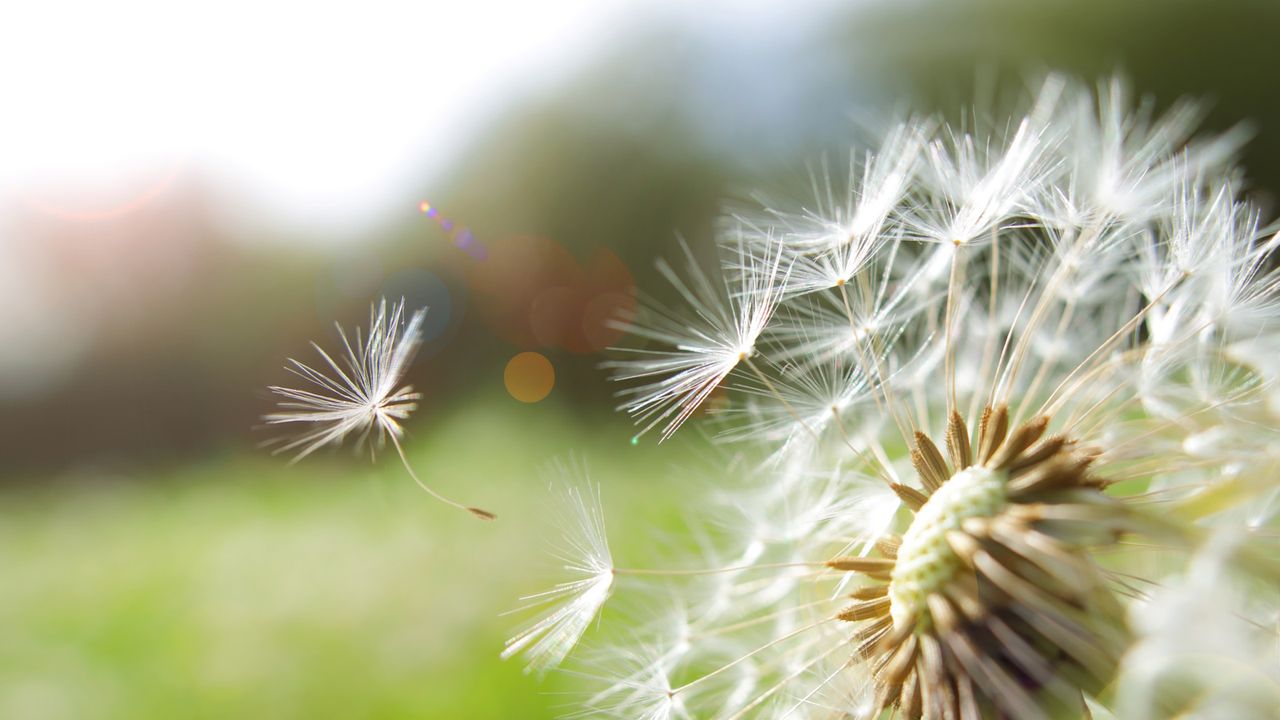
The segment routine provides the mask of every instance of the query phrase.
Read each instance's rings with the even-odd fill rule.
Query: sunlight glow
[[[14,204],[61,216],[94,216],[145,202],[175,171],[209,177],[235,188],[228,205],[263,222],[282,221],[308,229],[359,226],[403,201],[404,187],[449,163],[494,110],[558,78],[589,53],[623,3],[565,0],[526,5],[490,0],[448,4],[381,1],[350,8],[289,1],[263,3],[240,0],[207,6],[135,0],[104,4],[73,0],[52,0],[5,11],[0,27],[0,62],[5,68],[6,121],[0,137],[0,208]]]

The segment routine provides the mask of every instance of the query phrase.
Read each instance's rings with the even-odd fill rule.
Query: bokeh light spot
[[[575,354],[596,353],[612,345],[623,334],[615,322],[635,310],[634,278],[619,258],[609,250],[599,249],[585,263],[581,263],[562,245],[554,240],[533,236],[514,236],[496,240],[489,245],[487,262],[469,264],[466,269],[468,282],[474,293],[480,315],[495,334],[516,346],[527,348],[556,348]]]
[[[555,371],[550,361],[540,353],[528,351],[517,354],[508,363],[504,372],[504,383],[509,394],[516,400],[526,403],[535,403],[544,399],[551,391],[555,383]]]
[[[450,339],[449,332],[457,330],[465,309],[465,289],[453,287],[437,274],[423,268],[405,268],[391,275],[381,285],[377,297],[385,297],[392,301],[403,297],[408,307],[428,309],[423,328],[423,338],[427,345],[422,351],[424,358],[438,352]]]

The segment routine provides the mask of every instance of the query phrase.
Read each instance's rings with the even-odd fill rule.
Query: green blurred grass
[[[562,714],[575,685],[572,676],[554,674],[541,682],[523,675],[519,663],[498,660],[502,642],[523,618],[499,616],[527,593],[545,589],[560,577],[545,550],[557,532],[547,511],[547,482],[536,472],[555,457],[588,457],[593,477],[601,481],[614,538],[644,536],[624,529],[672,517],[656,489],[674,482],[663,469],[680,448],[628,445],[625,426],[607,424],[588,431],[551,403],[528,407],[491,396],[445,422],[414,431],[408,446],[422,476],[450,495],[498,512],[499,521],[487,524],[430,500],[387,455],[375,466],[343,456],[312,457],[295,466],[261,452],[230,455],[153,477],[68,480],[11,486],[0,494],[0,627],[0,718],[68,718],[550,718]]]

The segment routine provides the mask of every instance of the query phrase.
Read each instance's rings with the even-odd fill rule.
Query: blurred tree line
[[[780,190],[803,198],[805,165],[825,152],[836,158],[847,152],[855,127],[852,116],[883,114],[887,109],[953,110],[971,102],[983,84],[1018,85],[1046,70],[1062,70],[1090,80],[1120,72],[1164,106],[1185,95],[1209,100],[1208,128],[1222,130],[1246,119],[1255,132],[1245,156],[1252,192],[1268,206],[1280,185],[1280,80],[1272,37],[1280,22],[1280,4],[1266,0],[1184,0],[908,1],[853,4],[836,19],[776,45],[771,37],[730,37],[710,29],[661,22],[628,31],[620,44],[561,87],[506,110],[447,174],[423,180],[420,191],[493,253],[513,238],[537,238],[516,268],[519,274],[475,280],[477,262],[413,207],[367,234],[375,241],[341,252],[298,250],[303,244],[233,242],[215,221],[192,211],[207,188],[194,187],[176,202],[196,214],[140,228],[169,242],[196,242],[200,270],[113,336],[119,341],[100,344],[69,382],[0,407],[0,455],[11,478],[39,469],[161,461],[260,440],[268,436],[250,429],[269,404],[263,387],[290,379],[279,367],[288,355],[313,360],[306,341],[334,342],[329,322],[363,323],[370,300],[381,292],[401,291],[411,300],[444,306],[444,317],[409,379],[428,396],[412,430],[425,433],[457,403],[500,396],[502,366],[520,349],[540,349],[555,363],[559,381],[549,401],[594,421],[611,413],[611,388],[598,367],[600,354],[515,333],[476,319],[509,316],[512,307],[493,309],[509,276],[513,288],[531,277],[592,286],[592,272],[606,272],[609,291],[629,280],[650,295],[668,291],[653,269],[654,258],[670,253],[679,233],[705,248],[724,202],[749,188]],[[506,299],[515,309],[536,299],[526,287]],[[581,315],[584,298],[572,294],[562,305]],[[351,269],[372,265],[366,279]]]

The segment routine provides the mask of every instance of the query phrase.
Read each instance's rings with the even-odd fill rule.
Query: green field
[[[430,499],[413,485],[391,456],[381,456],[376,466],[343,454],[313,456],[296,465],[251,449],[145,477],[83,475],[9,485],[0,496],[0,627],[0,717],[45,720],[107,718],[547,718],[562,715],[574,689],[573,677],[556,673],[539,682],[522,674],[519,663],[498,660],[503,641],[523,620],[499,615],[518,605],[519,595],[544,589],[560,577],[546,551],[557,532],[547,514],[547,480],[537,472],[555,458],[584,457],[602,486],[617,555],[629,555],[617,538],[630,537],[639,557],[642,525],[671,516],[655,489],[672,481],[665,469],[682,452],[677,446],[628,445],[625,427],[612,423],[590,432],[549,405],[525,407],[494,398],[412,434],[407,445],[420,474],[448,494],[498,512],[498,522],[482,523]]]

